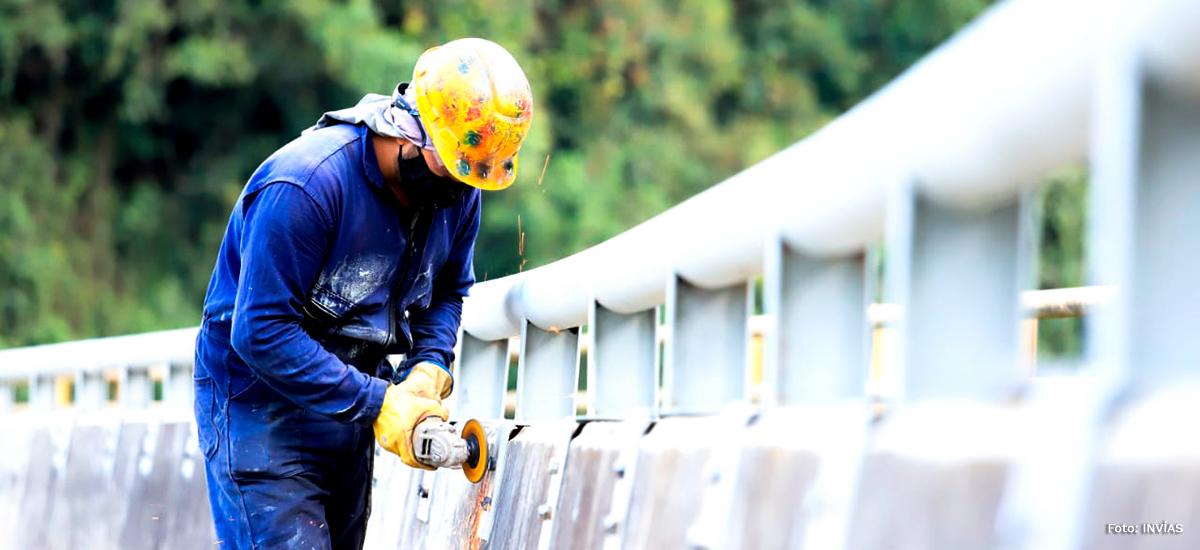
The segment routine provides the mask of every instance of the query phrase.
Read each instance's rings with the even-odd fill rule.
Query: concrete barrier
[[[381,545],[376,548],[415,548],[422,547],[429,534],[428,521],[430,510],[429,498],[432,476],[429,472],[408,467],[395,458],[385,456],[381,460],[394,463],[389,489],[383,498],[388,502],[385,516],[373,510],[368,528],[381,531]]]
[[[0,506],[8,529],[0,533],[0,548],[65,550],[98,549],[212,548],[214,536],[205,493],[203,470],[195,444],[194,425],[188,421],[150,422],[142,418],[125,419],[110,413],[95,413],[87,417],[58,412],[40,420],[30,415],[31,427],[9,420],[2,429],[6,442],[5,458],[0,464]]]
[[[393,493],[391,489],[394,471],[397,461],[389,460],[389,455],[376,446],[374,450],[372,484],[370,490],[370,511],[371,517],[393,518],[398,515],[399,510],[392,510],[391,503],[387,496]],[[369,521],[364,547],[377,548],[395,547],[397,541],[395,537],[391,536],[393,531],[386,528],[387,521]],[[401,488],[397,488],[394,492],[398,494],[403,492]],[[396,479],[402,476],[399,472],[395,472]]]
[[[70,434],[70,424],[61,423],[60,418],[55,418],[54,423],[31,433],[28,466],[25,473],[25,483],[22,493],[13,548],[52,548],[55,543],[52,535],[62,527],[51,524],[52,508],[64,482],[66,463]]]
[[[603,547],[606,535],[617,533],[629,495],[622,495],[626,502],[619,503],[621,518],[614,517],[614,494],[618,481],[626,475],[626,469],[617,466],[620,457],[631,450],[636,453],[638,443],[649,427],[649,422],[629,421],[625,422],[594,422],[586,424],[571,443],[563,476],[562,486],[555,508],[550,548],[598,549]]]
[[[858,482],[863,450],[870,425],[869,410],[862,402],[842,405],[780,408],[764,411],[745,430],[745,435],[735,450],[739,455],[737,464],[720,474],[733,478],[727,494],[710,495],[704,503],[715,508],[718,513],[701,516],[699,526],[722,527],[724,532],[714,536],[722,548],[786,549],[791,548],[844,548]]]
[[[491,548],[535,548],[541,545],[540,539],[544,536],[549,537],[555,505],[559,491],[568,448],[578,425],[573,421],[550,421],[538,425],[525,427],[507,444],[499,466],[499,486],[496,491],[488,541]]]
[[[117,426],[93,425],[75,425],[70,432],[70,441],[65,467],[65,478],[50,503],[47,525],[47,548],[64,549],[75,549],[95,546],[95,541],[111,541],[112,520],[108,516],[116,496],[111,491],[112,468],[119,431]],[[70,529],[55,528],[70,525]]]
[[[164,520],[165,537],[161,549],[181,549],[212,550],[215,536],[207,494],[207,487],[203,457],[200,452],[195,426],[189,422],[177,422],[163,425],[159,440],[167,440],[166,452],[178,459],[177,465],[167,462],[167,466],[173,468],[165,473],[169,482],[167,495],[169,508],[159,520]],[[156,457],[156,465],[165,463],[162,459]]]
[[[0,453],[0,550],[20,548],[17,544],[17,536],[21,521],[21,512],[25,507],[24,496],[27,483],[29,463],[32,456],[32,430],[27,422],[28,414],[12,414],[4,418],[10,419],[0,423],[0,438],[3,442],[4,451]]]
[[[1091,482],[1087,509],[1079,512],[1078,544],[1042,545],[1029,536],[1004,539],[1003,506],[1012,498],[1014,466],[1020,466],[1031,422],[1045,424],[1044,415],[1018,414],[1014,408],[966,404],[918,404],[897,411],[876,427],[864,404],[728,411],[712,416],[617,422],[543,422],[519,427],[508,421],[485,423],[496,461],[479,484],[470,484],[459,470],[422,471],[405,466],[389,453],[376,453],[366,548],[374,550],[408,549],[789,548],[1195,548],[1200,505],[1200,444],[1187,435],[1191,420],[1200,415],[1200,400],[1195,393],[1133,401],[1107,422],[1094,461],[1077,465]],[[208,549],[215,545],[194,425],[189,419],[164,419],[126,412],[121,417],[107,411],[78,418],[63,411],[47,415],[8,415],[0,425],[5,452],[0,453],[0,549]],[[1139,528],[1139,534],[1107,533],[1107,524]],[[1183,532],[1144,534],[1150,523]]]
[[[1193,436],[1196,418],[1200,417],[1200,389],[1179,387],[1122,408],[1107,427],[1096,464],[1091,502],[1083,527],[1085,547],[1099,549],[1197,549],[1200,531],[1200,442]]]
[[[207,500],[202,467],[196,467],[196,449],[188,450],[189,440],[193,440],[190,446],[194,447],[195,424],[183,421],[148,425],[144,433],[134,469],[125,517],[118,539],[121,548],[162,548],[167,549],[212,548],[214,536]]]
[[[97,542],[101,547],[116,550],[123,547],[119,545],[121,532],[131,511],[131,493],[139,476],[139,467],[142,462],[144,441],[149,437],[148,433],[158,426],[145,418],[123,421],[119,428],[110,482],[107,492],[112,495],[110,506],[106,511],[107,525],[103,538],[97,537]]]
[[[995,531],[1000,504],[1019,437],[1020,421],[1008,410],[983,404],[931,403],[900,411],[884,422],[866,451],[847,544],[850,549],[903,548],[993,548],[1000,546]]]
[[[628,509],[622,523],[621,547],[636,549],[681,548],[687,547],[687,532],[697,519],[706,487],[704,472],[715,445],[726,436],[715,429],[719,424],[710,417],[675,417],[660,420],[641,441]]]

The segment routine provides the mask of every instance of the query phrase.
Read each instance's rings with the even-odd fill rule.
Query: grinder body
[[[420,423],[413,432],[413,449],[415,458],[423,464],[438,468],[463,469],[466,476],[471,482],[476,483],[480,481],[487,466],[488,457],[486,436],[478,421],[470,420],[464,424],[461,433],[450,423],[436,417],[432,417]]]

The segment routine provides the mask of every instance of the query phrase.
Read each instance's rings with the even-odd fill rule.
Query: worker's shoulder
[[[258,167],[251,179],[251,186],[256,182],[262,185],[275,182],[287,182],[302,187],[332,179],[337,180],[342,178],[326,176],[336,176],[350,170],[361,169],[361,151],[363,136],[360,128],[354,125],[340,124],[307,132],[278,150]]]

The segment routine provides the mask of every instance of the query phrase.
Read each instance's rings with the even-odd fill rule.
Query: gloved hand
[[[377,441],[381,447],[399,456],[404,463],[415,468],[430,470],[436,469],[418,462],[414,457],[412,439],[413,432],[419,423],[430,417],[437,417],[448,420],[448,412],[441,404],[441,399],[449,396],[452,386],[451,377],[444,369],[432,363],[420,363],[413,368],[404,381],[388,388],[380,413],[373,426]]]

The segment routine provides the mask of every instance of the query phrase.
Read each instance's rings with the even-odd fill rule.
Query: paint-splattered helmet
[[[527,134],[532,119],[533,103],[530,85],[523,71],[511,54],[498,44],[480,38],[466,38],[452,41],[426,51],[417,61],[412,82],[419,113],[430,133],[430,137],[443,163],[452,174],[467,184],[486,190],[502,189],[512,184],[516,177],[518,151]]]

